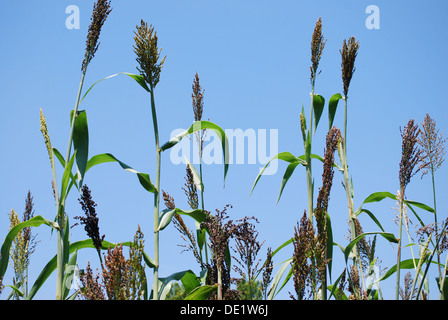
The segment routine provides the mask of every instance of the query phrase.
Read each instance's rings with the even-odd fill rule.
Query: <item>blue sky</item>
[[[428,112],[442,132],[448,127],[447,104],[445,99],[448,45],[445,21],[448,5],[442,1],[285,1],[132,1],[112,1],[113,10],[102,30],[99,50],[89,66],[85,82],[85,90],[97,80],[119,72],[137,73],[133,44],[133,32],[142,19],[155,26],[166,61],[156,91],[156,99],[161,143],[167,141],[173,129],[186,128],[192,123],[191,89],[194,73],[198,73],[205,92],[204,117],[226,129],[278,129],[278,152],[288,151],[298,156],[303,153],[298,114],[303,104],[308,115],[310,86],[309,77],[311,36],[316,20],[321,16],[327,41],[320,65],[321,72],[316,83],[316,91],[328,100],[333,93],[342,92],[339,50],[344,39],[354,35],[361,43],[349,94],[348,159],[354,186],[356,208],[371,193],[379,191],[395,192],[399,189],[398,173],[401,151],[400,127],[404,127],[411,118],[420,123]],[[28,189],[34,196],[35,214],[53,220],[55,211],[51,190],[51,172],[47,153],[39,127],[39,108],[45,114],[53,146],[65,152],[69,133],[69,112],[74,107],[93,1],[54,1],[28,2],[1,1],[0,6],[0,33],[2,41],[0,91],[3,120],[0,130],[0,146],[3,152],[0,162],[0,240],[6,235],[9,223],[8,214],[12,208],[22,213]],[[276,248],[293,235],[293,228],[307,207],[305,170],[298,167],[284,190],[281,201],[276,205],[280,184],[286,165],[280,162],[277,174],[263,177],[250,197],[249,192],[262,164],[231,164],[223,189],[223,167],[219,164],[204,166],[205,204],[208,210],[222,209],[227,203],[234,206],[229,215],[234,219],[255,215],[259,220],[259,238],[265,241],[261,258],[268,246]],[[107,152],[138,170],[155,176],[154,139],[148,94],[127,76],[118,76],[96,85],[79,108],[87,110],[90,139],[89,156]],[[117,164],[104,164],[89,171],[85,179],[98,206],[100,230],[109,242],[131,241],[139,223],[145,236],[147,252],[152,256],[153,197],[142,188],[133,174],[123,171]],[[161,277],[186,269],[199,270],[190,253],[182,253],[177,245],[183,241],[171,225],[161,233]],[[340,173],[336,171],[329,207],[336,242],[346,245],[348,211]],[[185,166],[172,164],[168,154],[162,154],[162,188],[174,197],[178,207],[188,208],[181,188],[184,182]],[[46,262],[56,254],[55,235],[51,236],[49,228],[33,229],[40,241],[32,258],[30,278],[34,280]],[[429,178],[416,175],[407,188],[407,198],[432,205],[432,192]],[[393,200],[369,206],[387,230],[397,235],[397,227],[393,222]],[[446,219],[446,164],[436,174],[439,220]],[[396,261],[396,248],[379,238],[377,254],[382,261],[381,268],[391,267]],[[380,8],[380,30],[366,29],[366,7],[373,4]],[[325,109],[318,131],[313,139],[313,152],[322,155],[327,122]],[[69,15],[65,11],[70,4],[80,8],[80,29],[67,29],[65,22]],[[67,199],[67,212],[70,217],[82,214],[75,191]],[[36,297],[53,300],[55,294],[55,280],[50,278]],[[88,260],[97,263],[95,252],[85,250],[79,253],[80,265],[84,267]],[[394,278],[381,284],[385,297],[394,298]],[[336,249],[333,278],[343,269],[343,255]],[[71,234],[72,242],[87,238],[82,227],[74,227]],[[314,164],[315,195],[321,183],[320,163]],[[291,256],[291,245],[277,255],[274,262],[279,263]],[[379,231],[366,216],[360,216],[365,231]],[[289,284],[277,298],[288,299],[294,288]],[[340,107],[334,124],[342,129],[344,113]],[[433,221],[431,215],[421,211],[422,218],[429,223]],[[409,258],[409,249],[404,249],[403,256]],[[59,180],[63,171],[58,167]]]

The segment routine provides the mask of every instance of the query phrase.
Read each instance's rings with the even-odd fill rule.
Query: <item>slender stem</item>
[[[397,268],[396,272],[397,276],[396,281],[396,300],[400,299],[399,298],[400,275],[401,250],[402,238],[402,221],[403,215],[404,195],[404,188],[402,188],[400,204],[399,228],[398,242],[397,263]]]
[[[448,255],[447,255],[445,263],[444,270],[441,282],[440,283],[440,293],[439,300],[443,300],[444,298],[444,293],[445,287],[444,289],[445,279],[447,274],[448,260]]]
[[[351,192],[351,185],[349,177],[348,169],[347,150],[347,127],[348,109],[347,107],[348,101],[347,97],[344,97],[344,106],[345,110],[344,115],[344,120],[343,147],[342,163],[343,167],[344,184],[348,206],[349,212],[349,217],[351,236],[351,242],[357,237],[356,230],[355,221],[356,217],[354,214],[354,207],[353,200]],[[358,260],[357,245],[355,245],[353,249],[354,258],[353,259],[355,267],[358,267]],[[359,266],[361,277],[364,285],[364,278],[363,273],[362,266]]]
[[[159,300],[158,291],[159,290],[158,283],[159,256],[159,230],[158,232],[159,224],[159,193],[160,187],[161,155],[161,151],[159,147],[159,140],[157,119],[156,112],[154,97],[153,88],[151,88],[151,106],[155,139],[156,155],[156,184],[154,194],[154,258],[155,262],[154,273],[153,292],[153,296],[154,300]]]
[[[309,155],[305,149],[305,154],[307,154],[307,158],[306,160],[307,164],[306,169],[307,182],[308,196],[308,211],[309,221],[313,222],[313,187],[312,174],[311,157],[312,139],[313,131],[314,99],[314,78],[313,82],[311,94],[310,120],[308,130],[309,140],[310,146],[310,150]]]
[[[62,299],[64,271],[64,250],[65,245],[63,236],[65,223],[65,196],[64,198],[57,200],[57,219],[59,226],[57,233],[57,282],[56,299],[58,300]],[[82,73],[77,95],[73,116],[71,123],[70,133],[68,142],[67,151],[65,162],[65,166],[67,166],[69,162],[73,140],[74,126],[76,116],[78,108],[80,102],[80,98],[86,72],[86,67]],[[56,181],[54,181],[55,187],[56,189]]]
[[[217,298],[218,300],[222,300],[222,271],[220,266],[218,264],[217,268],[218,276],[218,287]]]
[[[433,188],[433,198],[434,212],[435,232],[437,238],[438,236],[438,221],[437,217],[436,198],[435,178],[434,172],[433,161],[430,161],[431,165],[432,186]],[[440,250],[438,246],[434,249],[437,251],[437,258],[438,266],[439,278],[441,282],[442,280],[442,275],[440,263]]]

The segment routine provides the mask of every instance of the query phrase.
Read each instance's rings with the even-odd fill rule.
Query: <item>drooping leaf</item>
[[[79,103],[81,103],[87,95],[92,89],[95,85],[102,81],[112,78],[118,75],[122,75],[123,74],[128,76],[132,78],[141,86],[147,91],[150,92],[150,90],[147,85],[145,81],[143,76],[125,72],[122,72],[118,73],[111,75],[99,80],[92,84],[83,96]]]
[[[171,282],[174,281],[181,281],[182,278],[186,276],[186,277],[190,277],[192,273],[194,276],[194,272],[190,270],[184,270],[186,271],[182,271],[174,273],[167,277],[161,278],[158,279],[159,283],[159,293],[158,295],[160,300],[166,299],[165,298],[166,294],[168,293],[171,286]],[[153,296],[153,291],[151,294],[151,299]]]
[[[281,184],[279,195],[277,200],[277,204],[279,202],[284,188],[286,184],[291,176],[295,169],[300,163],[301,162],[297,161],[289,164],[285,171]]]
[[[89,141],[89,137],[87,117],[85,110],[79,110],[75,119],[73,135],[73,140],[74,148],[76,152],[76,162],[78,174],[78,181],[80,187],[83,181],[88,159]],[[73,116],[73,109],[71,113],[71,119]]]
[[[339,100],[343,98],[341,94],[340,93],[336,93],[330,98],[329,103],[329,131],[332,128],[336,112]]]
[[[10,250],[11,245],[18,233],[22,231],[23,228],[30,227],[37,227],[43,224],[55,229],[59,229],[59,225],[55,222],[46,219],[39,215],[18,224],[10,230],[6,236],[0,251],[0,278],[3,277],[7,269],[8,265],[9,256]]]
[[[413,269],[418,265],[419,261],[419,259],[417,258],[415,259],[409,259],[400,261],[400,269]],[[387,272],[382,275],[378,281],[382,281],[386,279],[392,275],[397,271],[397,266],[396,264],[387,270]]]
[[[252,187],[250,194],[252,194],[253,191],[259,180],[263,174],[268,165],[274,160],[277,159],[285,161],[291,163],[295,163],[306,164],[306,162],[302,159],[296,157],[290,153],[288,152],[282,152],[273,157],[263,168],[259,173],[257,176],[255,181]]]
[[[224,181],[225,181],[228,169],[229,163],[229,146],[228,139],[224,131],[221,127],[214,123],[207,121],[195,121],[190,127],[190,128],[184,131],[172,138],[160,147],[161,151],[165,151],[171,148],[179,142],[185,137],[193,133],[201,130],[208,129],[214,131],[217,135],[221,142],[223,154],[224,162]]]
[[[109,153],[105,153],[103,154],[99,154],[92,157],[87,163],[86,172],[91,168],[96,165],[109,162],[116,162],[125,170],[136,174],[141,185],[149,192],[154,193],[156,188],[152,183],[150,179],[149,174],[139,172],[126,164],[117,159],[116,157]]]
[[[367,232],[358,236],[347,245],[344,252],[345,258],[346,263],[347,261],[349,256],[354,246],[362,239],[366,236],[369,235],[379,234],[380,235],[390,242],[394,243],[398,243],[398,240],[393,234],[385,232]]]
[[[164,229],[168,226],[172,219],[175,213],[189,216],[199,223],[204,222],[207,215],[202,209],[186,210],[184,210],[177,208],[173,209],[166,209],[161,212],[159,222],[159,228],[156,230],[159,231]]]
[[[319,122],[324,109],[325,101],[324,97],[320,95],[316,94],[314,94],[313,99],[313,110],[314,114],[313,135],[315,134]]]

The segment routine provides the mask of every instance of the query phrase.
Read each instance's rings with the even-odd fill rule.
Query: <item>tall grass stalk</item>
[[[352,241],[357,237],[356,226],[356,220],[357,218],[354,212],[353,187],[349,175],[348,165],[347,148],[348,106],[348,93],[351,80],[356,69],[355,66],[355,62],[359,48],[359,41],[357,41],[355,37],[351,37],[347,40],[344,40],[340,51],[342,60],[341,65],[343,85],[344,115],[344,119],[343,136],[341,162],[343,170],[344,187],[345,189],[349,214],[349,218],[351,241]],[[364,284],[364,277],[357,246],[357,245],[353,247],[353,263],[355,268],[359,268],[362,283]]]
[[[84,81],[88,66],[95,54],[99,45],[98,41],[101,29],[105,21],[111,10],[109,1],[104,0],[98,0],[94,5],[90,24],[86,42],[85,56],[82,65],[81,71],[82,71],[75,104],[71,121],[71,125],[66,154],[64,172],[68,168],[70,160],[73,141],[74,129]],[[66,219],[65,208],[66,194],[65,196],[56,198],[57,216],[57,222],[59,226],[57,230],[57,280],[56,297],[58,300],[62,299],[62,294],[64,290],[64,272],[66,257],[68,253],[67,242],[65,239],[66,235],[69,231],[66,228]]]
[[[430,117],[427,113],[421,125],[421,134],[418,139],[418,143],[422,153],[419,165],[419,169],[422,170],[422,179],[429,171],[431,174],[431,178],[433,197],[434,220],[436,237],[438,236],[439,232],[438,228],[437,207],[436,195],[435,172],[441,166],[444,161],[446,137],[444,140],[443,135],[436,128],[436,121]],[[438,246],[434,249],[437,251],[437,258],[439,278],[442,282],[442,274],[440,260],[440,249]]]
[[[137,61],[139,65],[138,69],[144,78],[145,82],[149,85],[150,101],[153,124],[155,142],[156,162],[156,177],[154,195],[154,259],[155,265],[154,270],[153,293],[153,300],[159,300],[159,275],[158,277],[160,256],[159,247],[159,227],[160,209],[159,211],[160,195],[161,151],[159,144],[159,134],[154,93],[155,88],[159,81],[161,69],[164,63],[165,57],[159,61],[160,57],[161,49],[159,49],[157,44],[158,40],[157,34],[152,25],[148,25],[145,21],[141,20],[141,25],[136,27],[134,39],[135,41],[134,51],[137,56]]]
[[[420,159],[420,150],[416,148],[417,138],[420,133],[420,129],[414,123],[414,119],[409,120],[407,125],[402,133],[402,156],[400,164],[399,176],[400,186],[400,210],[398,228],[399,228],[398,243],[396,281],[396,300],[400,299],[399,298],[400,276],[401,262],[402,231],[402,225],[404,210],[405,190],[410,181],[411,177],[415,174],[414,169]]]

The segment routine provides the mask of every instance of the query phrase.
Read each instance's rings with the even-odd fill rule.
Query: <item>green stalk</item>
[[[356,230],[355,221],[356,217],[354,214],[354,205],[352,196],[351,191],[351,185],[348,172],[347,149],[347,126],[348,110],[347,106],[348,102],[347,95],[344,98],[344,106],[345,110],[344,115],[344,127],[342,151],[343,170],[344,184],[349,212],[349,217],[351,237],[351,242],[357,237]],[[354,266],[358,268],[358,259],[357,244],[353,248],[354,259],[353,257]],[[365,287],[362,267],[359,263],[359,267],[362,283]]]
[[[435,229],[435,233],[437,237],[438,235],[438,227],[436,201],[436,195],[435,180],[433,163],[432,158],[430,162],[431,164],[431,174],[432,178],[433,198],[434,215]],[[442,275],[440,263],[440,251],[438,245],[435,249],[437,252],[437,258],[439,277],[440,281],[444,281],[443,280],[441,276]]]
[[[312,223],[313,219],[313,187],[312,174],[311,159],[311,155],[313,128],[314,101],[314,87],[315,79],[313,79],[312,89],[311,94],[311,101],[310,120],[308,130],[309,139],[310,147],[309,145],[310,151],[309,153],[305,150],[307,166],[306,167],[307,186],[308,194],[308,211],[309,219]]]
[[[199,164],[200,174],[200,178],[202,183],[201,192],[201,208],[203,211],[205,210],[204,199],[203,183],[202,166],[202,136],[203,132],[201,129],[200,134],[200,138],[198,142],[199,146],[199,159],[200,163]],[[206,241],[206,235],[205,233],[204,246],[205,256],[206,262],[208,265],[208,253]],[[199,249],[200,253],[201,261],[202,263],[202,251],[200,247]]]
[[[439,300],[443,300],[444,298],[444,289],[445,279],[447,274],[448,260],[448,255],[447,255],[445,263],[443,275],[442,280],[440,280],[440,286],[439,284],[440,291]]]
[[[217,298],[218,300],[222,300],[222,271],[220,266],[218,264],[217,268],[218,276],[218,287]]]
[[[159,197],[160,184],[161,158],[161,151],[159,147],[159,140],[157,118],[154,97],[154,89],[155,88],[151,87],[150,96],[151,94],[151,106],[155,139],[156,155],[156,182],[154,194],[154,258],[155,264],[154,271],[153,292],[153,296],[154,300],[159,300],[158,291],[159,291],[158,284],[159,255]]]
[[[65,217],[65,196],[64,198],[57,200],[57,220],[59,225],[59,229],[57,231],[57,278],[56,299],[61,301],[62,297],[63,289],[64,269],[65,269],[64,262],[64,252],[65,246],[63,234],[64,233]],[[82,73],[75,105],[71,126],[67,149],[67,152],[65,162],[65,167],[69,163],[72,145],[73,141],[74,125],[79,104],[86,71],[86,67]],[[56,190],[56,179],[54,178],[55,188]],[[54,177],[55,176],[55,172],[53,172]]]
[[[401,254],[402,234],[402,221],[403,215],[404,195],[404,191],[403,189],[401,193],[400,206],[399,227],[398,243],[397,262],[397,268],[396,275],[397,273],[396,286],[396,300],[400,299],[399,298],[399,294],[400,276],[400,268]]]

